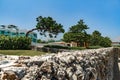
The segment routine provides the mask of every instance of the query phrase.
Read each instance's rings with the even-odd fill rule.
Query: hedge
[[[31,39],[27,37],[21,37],[15,36],[17,37],[12,37],[8,36],[0,35],[0,49],[3,50],[17,50],[15,49],[21,50],[19,49],[23,50],[30,49]]]
[[[70,48],[66,46],[54,45],[45,45],[44,47],[52,48],[63,49],[68,49]]]

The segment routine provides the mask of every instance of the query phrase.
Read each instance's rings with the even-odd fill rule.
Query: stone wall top
[[[113,67],[114,69],[114,62],[116,58],[114,57],[116,56],[114,52],[114,48],[112,47],[108,48],[95,49],[85,50],[80,50],[65,52],[60,52],[57,54],[48,54],[40,56],[28,57],[30,56],[19,56],[14,58],[13,56],[7,56],[6,59],[2,56],[4,61],[14,61],[14,63],[9,65],[9,66],[0,67],[1,69],[1,75],[2,75],[1,79],[6,79],[11,77],[9,77],[4,76],[7,75],[14,74],[14,79],[29,80],[66,80],[112,80],[114,76],[113,71],[114,73]],[[0,63],[1,64],[3,64],[1,60]],[[13,69],[14,67],[14,71]]]

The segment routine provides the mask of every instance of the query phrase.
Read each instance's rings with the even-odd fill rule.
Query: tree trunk
[[[83,43],[84,47],[86,47],[86,42]]]
[[[77,46],[75,47],[79,47],[79,43],[77,41]]]
[[[84,47],[87,48],[88,48],[89,45],[88,42],[84,42]]]
[[[33,30],[37,30],[37,28],[33,28],[35,29],[30,30],[26,33],[26,37],[28,37],[29,33],[35,31]]]

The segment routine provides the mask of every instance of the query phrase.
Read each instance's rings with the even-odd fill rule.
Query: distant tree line
[[[0,42],[0,48],[1,50],[4,42],[6,44],[6,47],[7,46],[13,44],[11,45],[15,45],[11,47],[13,48],[12,49],[20,49],[18,48],[14,48],[15,46],[19,45],[22,45],[27,46],[25,47],[23,47],[21,46],[22,48],[27,49],[28,46],[31,40],[30,40],[27,38],[29,33],[36,30],[38,31],[40,35],[42,35],[46,37],[47,35],[51,38],[54,38],[52,37],[56,38],[56,36],[60,33],[64,33],[62,40],[66,42],[76,42],[78,47],[80,46],[88,48],[90,46],[98,46],[98,45],[100,46],[107,47],[111,46],[111,41],[109,37],[103,37],[99,31],[95,30],[92,34],[88,34],[86,30],[90,28],[85,24],[83,20],[78,21],[78,23],[77,24],[70,27],[68,32],[65,33],[64,34],[65,31],[62,24],[56,22],[56,20],[55,20],[51,17],[46,17],[38,16],[36,19],[37,24],[36,25],[33,29],[29,30],[26,34],[26,37],[17,38],[17,37],[11,39],[10,37],[6,37],[6,38],[2,36],[1,35]],[[16,30],[16,34],[18,31],[18,30],[17,26],[13,25],[9,28],[15,28]],[[39,43],[43,41],[39,40],[38,40]],[[55,42],[53,41],[48,41],[51,42]],[[7,40],[8,42],[5,42]],[[7,49],[7,48],[8,47],[4,48]],[[6,43],[8,43],[7,45]],[[19,47],[20,47],[20,46],[17,46]],[[26,44],[23,44],[24,43]]]
[[[75,25],[70,27],[68,32],[65,33],[63,37],[63,41],[68,42],[76,42],[78,47],[79,46],[80,46],[88,48],[90,46],[95,46],[110,47],[111,46],[111,42],[112,42],[109,37],[105,37],[101,36],[101,34],[99,31],[95,30],[92,34],[88,34],[86,30],[90,28],[82,21],[84,20],[79,20],[81,21],[77,21],[79,22]]]
[[[54,36],[55,38],[58,34],[59,33],[64,33],[63,39],[62,40],[66,42],[76,42],[78,47],[81,46],[81,47],[85,47],[87,48],[89,46],[96,46],[109,47],[111,46],[111,42],[112,42],[109,37],[103,37],[100,32],[96,30],[95,31],[94,30],[92,34],[88,34],[86,30],[90,28],[84,23],[84,22],[81,18],[80,22],[79,20],[77,24],[70,27],[68,32],[65,33],[64,32],[65,30],[63,29],[63,25],[59,24],[54,20],[53,21],[52,17],[45,17],[39,16],[37,19],[37,23],[38,21],[36,28],[40,33],[40,35],[44,35],[46,38],[46,34],[44,33],[49,33],[49,35],[52,39],[53,35],[56,35]],[[44,43],[46,41],[38,40],[38,42],[40,42]],[[52,41],[47,41],[50,42],[54,42],[54,40],[50,40]]]

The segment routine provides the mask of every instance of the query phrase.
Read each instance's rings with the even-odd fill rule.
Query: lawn
[[[37,51],[31,50],[0,50],[0,54],[9,55],[16,55],[21,56],[19,55],[28,56],[36,56],[41,55],[46,53],[44,52]]]
[[[19,55],[28,56],[36,56],[41,55],[46,53],[44,52],[32,50],[0,50],[0,54],[9,55],[16,55],[21,56]],[[70,47],[67,49],[71,50],[82,50],[87,48],[81,47]],[[93,49],[102,48],[100,46],[89,46],[89,49]],[[59,48],[57,49],[61,48],[60,49],[62,48],[59,46],[56,47],[56,45],[55,48]],[[53,49],[55,47],[54,46],[52,46]],[[63,50],[64,48],[65,47],[62,47]],[[65,48],[66,49],[68,48]]]

